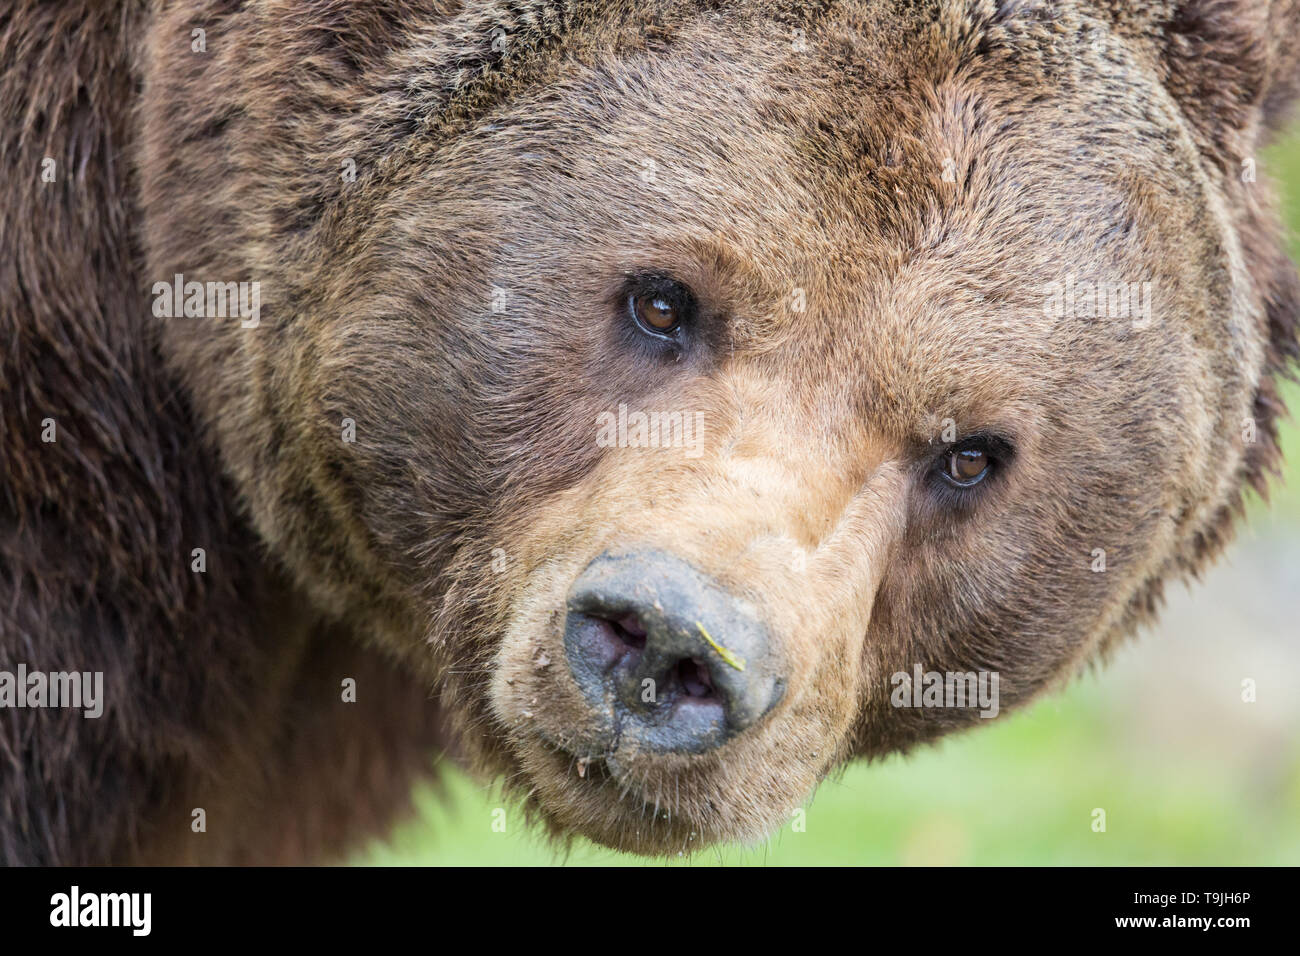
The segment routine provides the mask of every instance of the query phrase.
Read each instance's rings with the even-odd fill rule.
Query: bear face
[[[510,95],[494,91],[489,69],[415,136],[372,150],[372,166],[305,217],[274,197],[219,243],[191,234],[230,195],[184,199],[195,214],[177,218],[176,199],[209,157],[176,160],[155,129],[141,153],[151,275],[263,276],[263,320],[256,331],[169,323],[163,345],[211,432],[263,539],[323,610],[350,621],[437,683],[473,762],[508,779],[554,828],[639,852],[677,852],[718,840],[759,840],[843,761],[899,750],[980,720],[981,709],[897,707],[898,676],[930,671],[997,675],[1001,709],[1013,708],[1068,676],[1150,615],[1166,577],[1194,570],[1219,547],[1242,488],[1268,461],[1275,343],[1269,321],[1284,314],[1272,247],[1245,232],[1268,214],[1235,175],[1248,126],[1189,110],[1165,50],[1139,28],[1141,15],[1166,25],[1163,8],[1116,20],[1089,5],[939,4],[923,11],[883,2],[839,5],[819,19],[791,21],[763,5],[715,15],[684,5],[661,44],[638,16],[620,9],[606,25],[504,60]],[[232,170],[248,168],[248,118],[288,108],[249,79],[227,137]],[[356,128],[323,120],[316,166],[329,169]],[[163,65],[147,105],[207,78]],[[281,198],[297,157],[292,146],[261,188]]]

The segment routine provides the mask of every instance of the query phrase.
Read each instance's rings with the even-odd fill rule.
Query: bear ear
[[[1161,25],[1168,87],[1207,144],[1224,156],[1252,152],[1267,134],[1284,126],[1291,118],[1300,87],[1300,0],[1173,0]]]

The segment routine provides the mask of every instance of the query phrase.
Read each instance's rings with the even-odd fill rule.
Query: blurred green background
[[[1271,502],[1250,501],[1248,522],[1227,555],[1193,588],[1173,584],[1160,625],[1121,651],[1105,670],[1079,678],[1066,690],[1020,712],[912,755],[849,768],[840,778],[826,781],[807,805],[806,831],[794,832],[789,824],[761,847],[711,849],[666,865],[760,864],[975,864],[1300,865],[1300,626],[1296,611],[1300,585],[1300,430],[1289,420],[1283,427],[1288,482],[1274,488]],[[612,852],[579,840],[566,855],[524,825],[516,806],[503,801],[498,787],[483,787],[448,769],[444,794],[419,793],[417,817],[355,859],[362,864],[551,865],[665,865]],[[1300,259],[1300,132],[1270,149],[1259,161],[1260,178],[1271,177],[1280,184],[1293,252]],[[1257,702],[1241,702],[1241,681],[1256,680]],[[493,832],[492,811],[505,806],[506,832]],[[1106,833],[1092,831],[1093,808],[1106,811]],[[1289,406],[1300,414],[1300,387],[1287,383]]]

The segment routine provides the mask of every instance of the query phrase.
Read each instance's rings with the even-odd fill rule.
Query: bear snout
[[[759,611],[680,558],[658,549],[599,555],[576,579],[568,596],[564,636],[565,650],[572,677],[590,706],[607,719],[614,737],[645,752],[699,753],[712,750],[756,724],[780,702],[785,692],[787,674]]]

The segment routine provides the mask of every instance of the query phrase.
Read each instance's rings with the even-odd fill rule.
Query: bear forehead
[[[1063,337],[1105,344],[1112,331],[1060,323],[1044,315],[1046,288],[1074,273],[1086,281],[1152,281],[1147,242],[1133,240],[1138,229],[1163,242],[1161,204],[1186,204],[1187,181],[1170,182],[1181,170],[1175,123],[1153,85],[1147,119],[1109,137],[1103,123],[1083,146],[1061,138],[1058,127],[1086,111],[1129,109],[1106,103],[1104,75],[1087,85],[1042,82],[1040,104],[1025,96],[1023,75],[1011,77],[977,58],[962,67],[957,40],[941,35],[914,57],[864,21],[848,25],[860,45],[848,51],[847,33],[797,51],[772,25],[729,31],[703,19],[678,35],[670,52],[626,51],[567,63],[559,77],[501,106],[441,156],[435,191],[443,197],[453,181],[475,202],[477,218],[497,223],[502,260],[526,264],[528,275],[509,276],[514,283],[559,279],[576,268],[659,269],[682,279],[736,326],[732,346],[759,352],[794,351],[826,370],[822,377],[795,376],[802,387],[862,390],[886,380],[911,382],[908,400],[916,412],[958,404],[1015,405],[1036,382],[1051,389],[1047,373],[1026,381],[1024,363],[1044,374]],[[871,361],[826,361],[848,352]],[[1054,149],[1041,144],[1056,129]]]
[[[547,52],[548,66],[487,106],[398,152],[376,180],[355,190],[351,226],[375,236],[377,282],[391,288],[428,289],[477,311],[492,299],[484,285],[505,289],[522,310],[512,336],[556,338],[570,324],[575,348],[588,349],[609,322],[608,293],[631,273],[667,272],[688,285],[729,328],[728,359],[765,359],[768,376],[812,415],[836,408],[911,439],[933,434],[936,418],[1077,421],[1081,412],[1061,406],[1062,384],[1081,375],[1141,421],[1164,420],[1151,409],[1203,371],[1207,342],[1222,341],[1235,313],[1203,280],[1229,271],[1222,225],[1207,215],[1209,187],[1184,121],[1141,56],[1114,46],[1131,43],[1070,9],[1052,31],[971,24],[968,3],[928,5],[911,20],[886,3],[841,4],[795,48],[789,23],[694,9],[664,45],[596,40]],[[1153,307],[1178,307],[1189,325],[1160,325],[1139,344],[1113,322],[1045,316],[1047,288],[1071,279],[1148,285]]]

